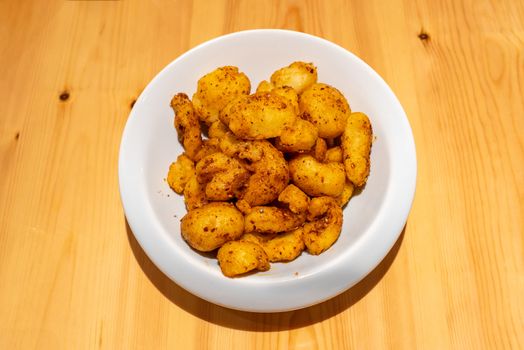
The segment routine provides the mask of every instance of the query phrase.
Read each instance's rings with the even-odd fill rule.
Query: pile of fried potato
[[[170,104],[175,113],[175,127],[185,151],[169,168],[167,182],[174,191],[183,195],[188,212],[181,220],[181,234],[192,248],[205,253],[217,250],[217,259],[223,274],[229,277],[241,275],[254,270],[268,271],[271,262],[292,261],[305,250],[316,256],[328,249],[340,236],[343,218],[342,209],[350,199],[355,188],[364,186],[369,173],[372,130],[369,119],[362,113],[352,113],[348,102],[341,92],[332,86],[317,82],[317,68],[311,63],[295,62],[274,72],[268,81],[261,81],[255,93],[251,94],[251,83],[246,75],[233,66],[220,67],[199,79],[196,91],[191,100],[182,92],[174,96]]]

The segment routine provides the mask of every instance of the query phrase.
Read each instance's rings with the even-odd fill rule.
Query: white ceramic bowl
[[[416,178],[416,155],[411,129],[402,107],[392,91],[376,72],[352,53],[324,39],[297,32],[278,30],[254,30],[230,34],[209,41],[190,50],[165,67],[147,86],[132,109],[123,134],[119,160],[119,176],[121,196],[128,222],[136,238],[146,253],[161,271],[186,290],[206,300],[227,307],[246,311],[267,312],[284,311],[306,307],[329,299],[350,288],[370,272],[385,256],[397,239],[406,221],[414,195]],[[298,60],[315,63],[318,68],[318,80],[336,87],[345,94],[353,111],[364,111],[370,118],[376,138],[372,148],[370,177],[362,193],[352,198],[344,212],[344,223],[340,238],[329,250],[319,256],[312,256],[305,253],[291,263],[274,263],[269,271],[232,279],[223,276],[216,260],[197,253],[186,244],[180,233],[180,220],[186,213],[182,197],[171,191],[164,180],[169,166],[183,150],[177,139],[169,101],[176,92],[186,92],[190,97],[195,90],[198,78],[220,66],[229,65],[238,66],[250,79],[254,90],[261,80],[268,79],[273,71]]]

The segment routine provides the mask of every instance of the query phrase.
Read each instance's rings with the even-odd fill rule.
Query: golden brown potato
[[[207,156],[215,153],[220,152],[220,150],[219,146],[220,140],[217,138],[209,138],[211,139],[203,140],[202,144],[200,148],[194,157],[195,162],[199,161],[203,158]]]
[[[292,230],[302,225],[306,218],[305,213],[301,213],[295,214],[288,209],[269,206],[254,206],[245,216],[245,232],[276,233]]]
[[[327,145],[325,140],[321,138],[318,138],[315,144],[315,148],[313,150],[312,154],[315,158],[317,160],[320,162],[325,162],[326,158],[327,149]]]
[[[275,146],[280,150],[284,152],[305,152],[310,150],[315,144],[318,138],[318,132],[315,126],[311,123],[298,117],[294,124],[284,129],[279,137],[275,138]]]
[[[342,148],[339,146],[334,146],[336,147],[329,148],[326,152],[325,158],[325,162],[333,162],[342,163],[343,161],[343,157]]]
[[[264,80],[260,82],[257,88],[256,93],[265,93],[272,92],[285,98],[292,106],[296,114],[299,112],[298,97],[296,90],[289,86],[282,86],[276,87],[271,83]]]
[[[262,247],[254,242],[240,240],[238,241],[231,241],[226,243],[218,250],[217,257],[220,267],[224,275],[228,277],[232,277],[244,274],[248,272],[256,269],[260,271],[265,271],[269,270],[270,266],[267,255]]]
[[[190,210],[181,220],[181,232],[183,237],[188,243],[193,248],[200,251],[211,251],[221,246],[226,242],[237,239],[243,234],[244,228],[244,219],[242,214],[231,203],[213,202],[196,209]]]
[[[268,257],[270,262],[289,261],[293,260],[301,254],[305,247],[305,244],[303,238],[303,229],[301,227],[294,230],[277,235],[261,244]]]
[[[188,157],[184,153],[177,157],[177,161],[171,164],[168,172],[167,181],[169,186],[178,194],[182,194],[187,183],[191,177],[195,176],[195,169],[193,161]]]
[[[264,80],[260,82],[256,90],[257,94],[259,92],[269,92],[273,90],[274,89],[274,85],[271,83],[265,80]]]
[[[238,67],[228,66],[218,68],[199,79],[197,85],[197,90],[192,99],[196,111],[201,121],[209,125],[218,120],[219,113],[230,101],[239,96],[245,95],[249,95],[251,88],[250,82],[247,76],[243,73],[238,71]]]
[[[196,175],[193,175],[186,184],[183,192],[184,196],[184,199],[187,210],[190,210],[198,208],[208,203],[205,192],[205,185],[198,182]]]
[[[275,148],[272,144],[265,140],[261,141],[257,141],[245,142],[237,147],[238,152],[236,152],[237,156],[252,174],[238,198],[244,200],[251,206],[263,205],[271,202],[277,198],[280,193],[287,185],[289,181],[289,171],[287,163],[282,153]]]
[[[289,261],[293,260],[301,254],[305,247],[305,244],[303,238],[303,228],[301,227],[294,230],[278,234],[245,233],[240,239],[243,240],[259,244],[264,250],[268,257],[270,262]]]
[[[248,147],[246,141],[240,140],[231,132],[227,132],[220,140],[219,145],[220,150],[225,154],[231,157],[237,157],[239,153],[246,149]]]
[[[306,212],[309,206],[309,202],[310,200],[308,196],[301,190],[293,184],[289,184],[280,194],[278,198],[278,201],[288,206],[292,213],[301,213]]]
[[[271,83],[276,87],[289,86],[296,90],[297,94],[301,94],[306,89],[317,81],[317,69],[312,63],[298,62],[294,62],[286,67],[280,69],[274,72],[271,77]]]
[[[288,86],[281,86],[283,87],[278,87],[274,88],[271,92],[280,96],[284,98],[292,107],[295,114],[298,115],[299,111],[299,107],[298,100],[299,98],[297,92],[292,88]]]
[[[245,161],[251,162],[251,167],[250,169],[253,173],[249,179],[239,198],[245,200],[252,206],[261,205],[269,203],[276,199],[281,191],[285,188],[289,181],[289,169],[286,161],[282,153],[275,148],[267,141],[254,141],[249,148],[253,151],[240,154],[241,158]],[[257,153],[258,151],[262,152],[262,156],[258,160]]]
[[[255,270],[269,270],[269,262],[292,261],[306,248],[310,254],[318,255],[331,247],[340,235],[343,217],[342,209],[349,201],[355,188],[364,185],[368,176],[372,135],[369,119],[362,113],[352,113],[349,104],[341,92],[330,85],[317,83],[317,69],[312,63],[295,62],[274,72],[269,81],[260,82],[255,93],[250,95],[250,80],[234,66],[220,67],[200,79],[192,101],[183,93],[174,96],[171,102],[175,115],[175,127],[185,151],[170,167],[166,182],[178,193],[183,192],[188,213],[181,220],[182,236],[192,248],[202,251],[211,251],[218,248],[217,259],[224,275],[231,277],[242,275]],[[201,125],[208,139],[202,139]]]
[[[303,234],[304,242],[310,254],[317,255],[323,252],[333,245],[338,238],[340,234],[342,226],[343,218],[342,208],[338,204],[336,200],[330,197],[318,197],[312,199],[310,205],[308,218],[311,222],[304,224],[303,228],[304,232]]]
[[[308,195],[313,196],[327,196],[338,197],[342,192],[344,188],[346,178],[344,166],[339,163],[320,163],[312,155],[300,155],[289,161],[289,169],[292,181],[297,186]]]
[[[353,193],[354,189],[354,185],[348,180],[346,180],[346,181],[343,192],[342,191],[341,195],[336,198],[338,204],[342,207],[343,207],[347,204],[351,197]]]
[[[220,119],[238,138],[248,140],[260,140],[280,136],[284,128],[292,125],[295,121],[296,115],[291,104],[283,97],[272,92],[267,93],[257,93],[248,96],[237,98],[227,105],[220,113]]]
[[[323,83],[316,83],[303,92],[299,100],[300,110],[303,118],[311,122],[317,127],[319,137],[326,138],[334,138],[342,134],[345,128],[347,119],[351,112],[348,102],[341,92],[335,88]]]
[[[348,179],[357,187],[361,187],[366,183],[370,168],[370,156],[373,134],[371,124],[368,118],[364,113],[357,112],[351,114],[347,122],[342,138],[341,147],[342,145],[344,163]]]
[[[223,123],[219,120],[214,122],[209,126],[208,133],[209,139],[213,138],[220,139],[224,137],[229,131],[228,126]]]
[[[243,200],[239,200],[237,201],[236,201],[235,205],[239,211],[241,211],[244,215],[250,212],[251,211],[251,207],[247,201]]]
[[[196,166],[196,172],[197,178],[200,183],[206,183],[205,191],[207,199],[213,201],[223,201],[228,200],[236,196],[239,190],[245,183],[248,179],[250,175],[249,171],[244,168],[237,159],[229,157],[223,153],[218,152],[205,157],[198,162]]]
[[[263,245],[263,243],[277,236],[277,234],[273,233],[266,233],[264,234],[260,233],[253,232],[249,233],[244,233],[239,240],[252,242],[257,244],[261,246]]]
[[[193,106],[187,95],[183,93],[179,93],[172,98],[171,102],[171,106],[175,113],[174,124],[178,134],[178,137],[184,148],[188,157],[194,161],[197,153],[202,145],[202,139],[200,125],[198,117],[194,112]]]

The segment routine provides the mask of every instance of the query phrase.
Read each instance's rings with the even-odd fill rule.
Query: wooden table
[[[1,1],[0,11],[0,349],[129,349],[136,348],[337,349],[483,349],[524,348],[524,3],[520,1],[380,1],[140,1]],[[384,261],[357,286],[330,301],[299,311],[276,314],[255,314],[229,310],[198,299],[171,282],[148,260],[127,226],[119,197],[117,166],[120,137],[133,102],[153,76],[164,66],[185,51],[206,40],[234,31],[261,27],[286,28],[322,36],[357,54],[382,75],[398,96],[405,109],[414,132],[418,158],[418,180],[415,201],[404,233]]]

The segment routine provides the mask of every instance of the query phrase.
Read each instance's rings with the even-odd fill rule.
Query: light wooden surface
[[[0,1],[0,349],[154,349],[158,348],[203,349],[380,349],[523,349],[524,343],[524,3],[520,1],[399,1],[151,1],[5,1]],[[365,60],[385,78],[402,102],[414,131],[418,158],[418,183],[414,204],[403,235],[381,265],[354,288],[325,303],[300,311],[277,314],[251,314],[221,308],[196,298],[168,280],[150,263],[127,227],[119,197],[117,163],[120,139],[131,105],[151,78],[165,65],[191,47],[222,34],[245,29],[263,27],[288,28],[321,36],[345,47]]]

